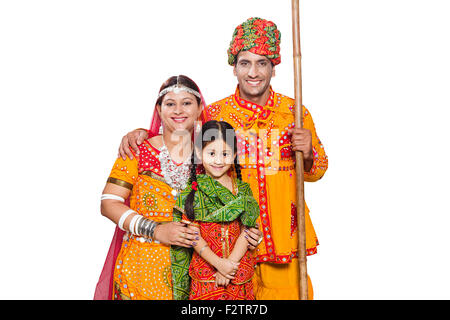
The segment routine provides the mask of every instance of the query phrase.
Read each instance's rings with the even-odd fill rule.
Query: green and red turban
[[[238,54],[242,51],[249,51],[255,54],[266,56],[275,66],[281,62],[280,51],[280,41],[281,35],[277,27],[273,22],[263,19],[254,17],[256,18],[250,18],[237,27],[234,32],[233,37],[228,50],[228,62],[230,65],[234,65]]]

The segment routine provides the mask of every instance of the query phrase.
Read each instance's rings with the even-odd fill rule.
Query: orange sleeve
[[[132,190],[135,184],[138,177],[138,162],[135,157],[132,161],[128,157],[124,161],[120,156],[115,162],[110,174],[107,182],[115,184]]]
[[[304,113],[303,118],[303,127],[311,131],[312,137],[312,143],[314,160],[313,165],[309,172],[304,172],[304,180],[310,182],[314,182],[322,178],[326,171],[328,167],[328,158],[326,154],[323,146],[319,138],[318,138],[313,119],[309,111],[304,106],[303,109]]]

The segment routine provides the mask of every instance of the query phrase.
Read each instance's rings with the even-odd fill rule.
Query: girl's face
[[[193,95],[184,91],[177,92],[179,93],[172,92],[168,92],[164,97],[161,103],[161,106],[157,105],[157,109],[160,115],[163,124],[164,130],[170,132],[188,130],[186,131],[192,132],[194,126],[194,122],[199,118],[201,112],[201,108],[197,101],[196,97]]]
[[[223,177],[228,171],[233,164],[236,156],[233,152],[232,148],[224,141],[220,139],[214,141],[209,143],[203,148],[202,153],[202,163],[207,175],[217,180]]]

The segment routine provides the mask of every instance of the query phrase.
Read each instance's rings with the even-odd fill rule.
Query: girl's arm
[[[242,233],[241,231],[240,235],[236,241],[235,245],[228,258],[229,259],[235,262],[239,262],[245,254],[247,250],[248,245],[247,236],[245,232],[245,228],[244,226]]]
[[[233,279],[234,275],[238,268],[239,265],[240,264],[230,259],[221,258],[214,253],[209,247],[207,243],[201,236],[199,231],[198,241],[194,242],[193,247],[196,252],[205,260],[215,268],[221,274],[228,279]],[[188,228],[194,228],[196,227],[190,226]]]

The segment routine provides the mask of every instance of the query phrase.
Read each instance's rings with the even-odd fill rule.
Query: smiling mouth
[[[261,84],[262,80],[246,80],[247,83],[251,86],[257,86]]]
[[[181,123],[185,121],[187,118],[188,117],[173,117],[171,119],[175,122],[177,123]]]
[[[212,168],[216,170],[220,170],[224,168],[224,166],[217,166],[211,165]]]

